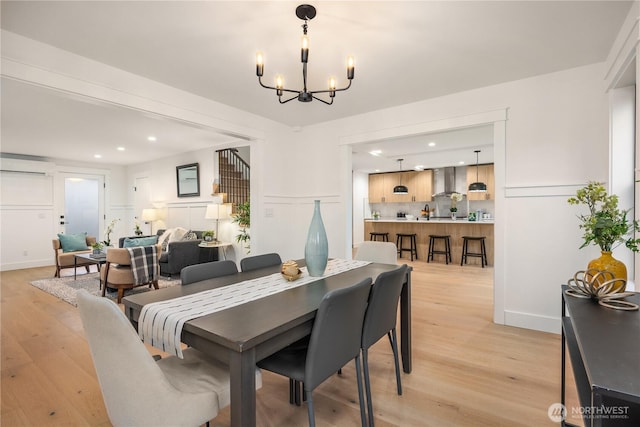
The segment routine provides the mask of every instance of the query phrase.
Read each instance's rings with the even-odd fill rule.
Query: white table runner
[[[143,306],[138,322],[140,338],[151,345],[164,351],[183,358],[181,346],[181,334],[184,323],[190,320],[262,298],[315,281],[322,278],[309,276],[306,267],[301,268],[303,273],[301,278],[295,281],[289,282],[279,273],[245,281],[209,290],[186,296],[149,304]],[[323,278],[364,266],[371,262],[365,261],[338,259],[330,259],[328,263]]]

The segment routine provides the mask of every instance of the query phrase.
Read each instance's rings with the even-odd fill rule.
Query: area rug
[[[80,289],[84,289],[94,295],[101,296],[102,292],[99,288],[99,277],[98,273],[90,273],[77,276],[77,280],[74,280],[73,276],[69,277],[56,278],[37,280],[30,283],[32,285],[77,307],[76,298],[76,292]],[[178,279],[169,279],[162,277],[159,280],[159,288],[164,288],[179,285],[182,282]],[[125,296],[152,290],[147,286],[142,286],[125,291]],[[117,300],[117,292],[109,292],[108,288],[106,296],[115,301]]]

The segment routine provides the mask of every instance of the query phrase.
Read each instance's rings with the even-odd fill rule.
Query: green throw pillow
[[[88,246],[86,242],[86,233],[78,233],[76,234],[58,234],[58,238],[60,242],[63,252],[72,252],[76,251],[87,250]]]
[[[133,238],[125,238],[123,245],[124,248],[143,246],[148,246],[157,244],[158,236],[149,236],[151,237]]]

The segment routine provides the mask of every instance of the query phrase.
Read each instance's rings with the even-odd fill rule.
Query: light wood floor
[[[415,261],[413,265],[413,372],[402,376],[404,395],[396,395],[392,356],[387,340],[382,340],[369,352],[376,426],[533,426],[554,425],[547,416],[548,405],[560,401],[560,339],[557,335],[492,324],[492,269]],[[29,281],[53,276],[53,267],[0,272],[1,296],[1,426],[110,426],[76,308],[30,285]],[[318,388],[313,395],[318,426],[359,426],[359,416],[353,363]],[[265,371],[264,384],[257,397],[258,423],[263,426],[307,426],[307,408],[288,405],[288,380]],[[213,422],[214,426],[229,426],[229,411],[226,407]]]

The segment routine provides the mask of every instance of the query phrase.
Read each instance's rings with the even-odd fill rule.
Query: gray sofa
[[[164,276],[171,277],[177,275],[179,276],[182,269],[187,266],[206,262],[215,261],[219,258],[216,248],[202,248],[198,246],[202,241],[202,231],[191,230],[199,237],[195,240],[187,240],[171,242],[167,245],[167,250],[162,253],[160,257],[160,274]],[[165,232],[164,228],[157,231],[158,238]],[[123,247],[126,237],[119,240],[119,246]],[[148,236],[134,236],[137,237],[150,237]]]

